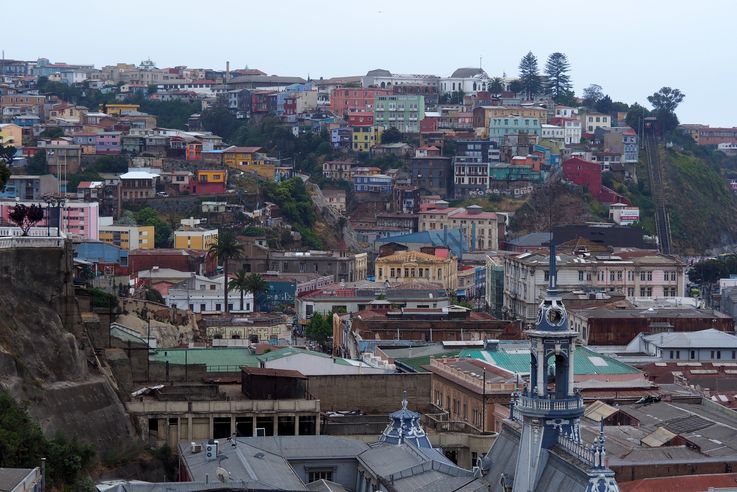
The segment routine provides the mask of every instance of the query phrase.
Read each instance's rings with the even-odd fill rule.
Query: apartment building
[[[686,279],[685,264],[673,256],[641,251],[633,254],[558,254],[557,267],[557,279],[558,289],[566,293],[576,290],[592,289],[607,292],[620,292],[632,301],[638,298],[669,298],[684,296]],[[536,320],[539,304],[545,294],[549,280],[549,258],[548,254],[527,252],[519,255],[504,257],[504,296],[503,311],[506,316],[519,319],[528,325]]]
[[[112,225],[108,226],[99,226],[99,240],[106,243],[114,245],[129,251],[139,249],[154,249],[155,245],[155,230],[154,226],[137,226]]]
[[[420,121],[424,118],[425,112],[424,97],[420,95],[400,95],[382,96],[376,95],[373,109],[374,121],[374,126],[386,130],[393,127],[403,133],[419,133],[420,129]]]
[[[483,250],[496,250],[499,246],[499,232],[500,224],[496,213],[490,212],[484,212],[482,208],[477,205],[473,205],[466,208],[449,207],[446,201],[442,200],[435,202],[435,207],[421,211],[419,215],[419,231],[441,231],[445,229],[461,229],[467,243],[472,251]]]

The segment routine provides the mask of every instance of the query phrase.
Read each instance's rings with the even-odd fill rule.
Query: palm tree
[[[228,290],[238,290],[240,293],[240,310],[243,311],[244,307],[244,293],[248,291],[248,279],[249,275],[245,272],[244,268],[235,273],[235,278],[230,280],[228,283]]]
[[[225,313],[229,313],[228,298],[228,261],[232,259],[237,259],[243,256],[243,246],[237,240],[233,232],[229,231],[225,231],[218,235],[217,243],[213,244],[209,249],[208,254],[216,257],[218,262],[222,263],[224,276],[224,295]]]
[[[268,283],[264,279],[261,275],[256,273],[252,273],[245,278],[246,282],[247,290],[253,294],[254,298],[254,311],[257,311],[256,297],[260,294],[268,291],[269,289]]]

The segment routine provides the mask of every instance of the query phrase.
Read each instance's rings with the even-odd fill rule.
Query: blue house
[[[98,241],[87,241],[74,244],[74,258],[96,264],[117,265],[124,268],[128,267],[128,250],[119,247],[114,245]]]

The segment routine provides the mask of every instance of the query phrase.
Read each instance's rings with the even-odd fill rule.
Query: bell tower
[[[531,492],[541,470],[541,458],[543,450],[552,448],[562,435],[580,442],[579,420],[584,411],[583,398],[573,389],[573,375],[576,333],[569,328],[569,320],[557,284],[557,257],[551,236],[550,247],[549,280],[546,296],[539,305],[537,322],[534,327],[526,332],[531,344],[530,375],[529,387],[525,387],[524,391],[513,396],[511,407],[512,418],[522,423],[518,461],[516,466],[513,492]]]

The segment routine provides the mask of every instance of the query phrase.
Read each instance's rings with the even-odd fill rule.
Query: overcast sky
[[[223,69],[228,59],[232,68],[253,67],[270,74],[319,77],[362,75],[373,68],[384,68],[396,73],[428,73],[447,76],[458,67],[482,65],[489,75],[517,74],[520,58],[530,50],[538,57],[541,70],[549,53],[560,51],[568,55],[576,94],[591,83],[597,83],[615,100],[645,104],[647,96],[665,85],[678,88],[687,95],[677,112],[682,122],[737,126],[737,98],[734,93],[737,1],[731,0],[684,1],[680,0],[619,0],[603,2],[588,0],[527,0],[522,2],[411,0],[284,0],[280,1],[222,0],[130,0],[123,2],[38,0],[34,2],[7,2],[3,7],[4,22],[0,44],[8,59],[33,59],[40,57],[71,63],[94,63],[97,67],[118,62],[138,63],[149,56],[160,67],[182,65]]]

